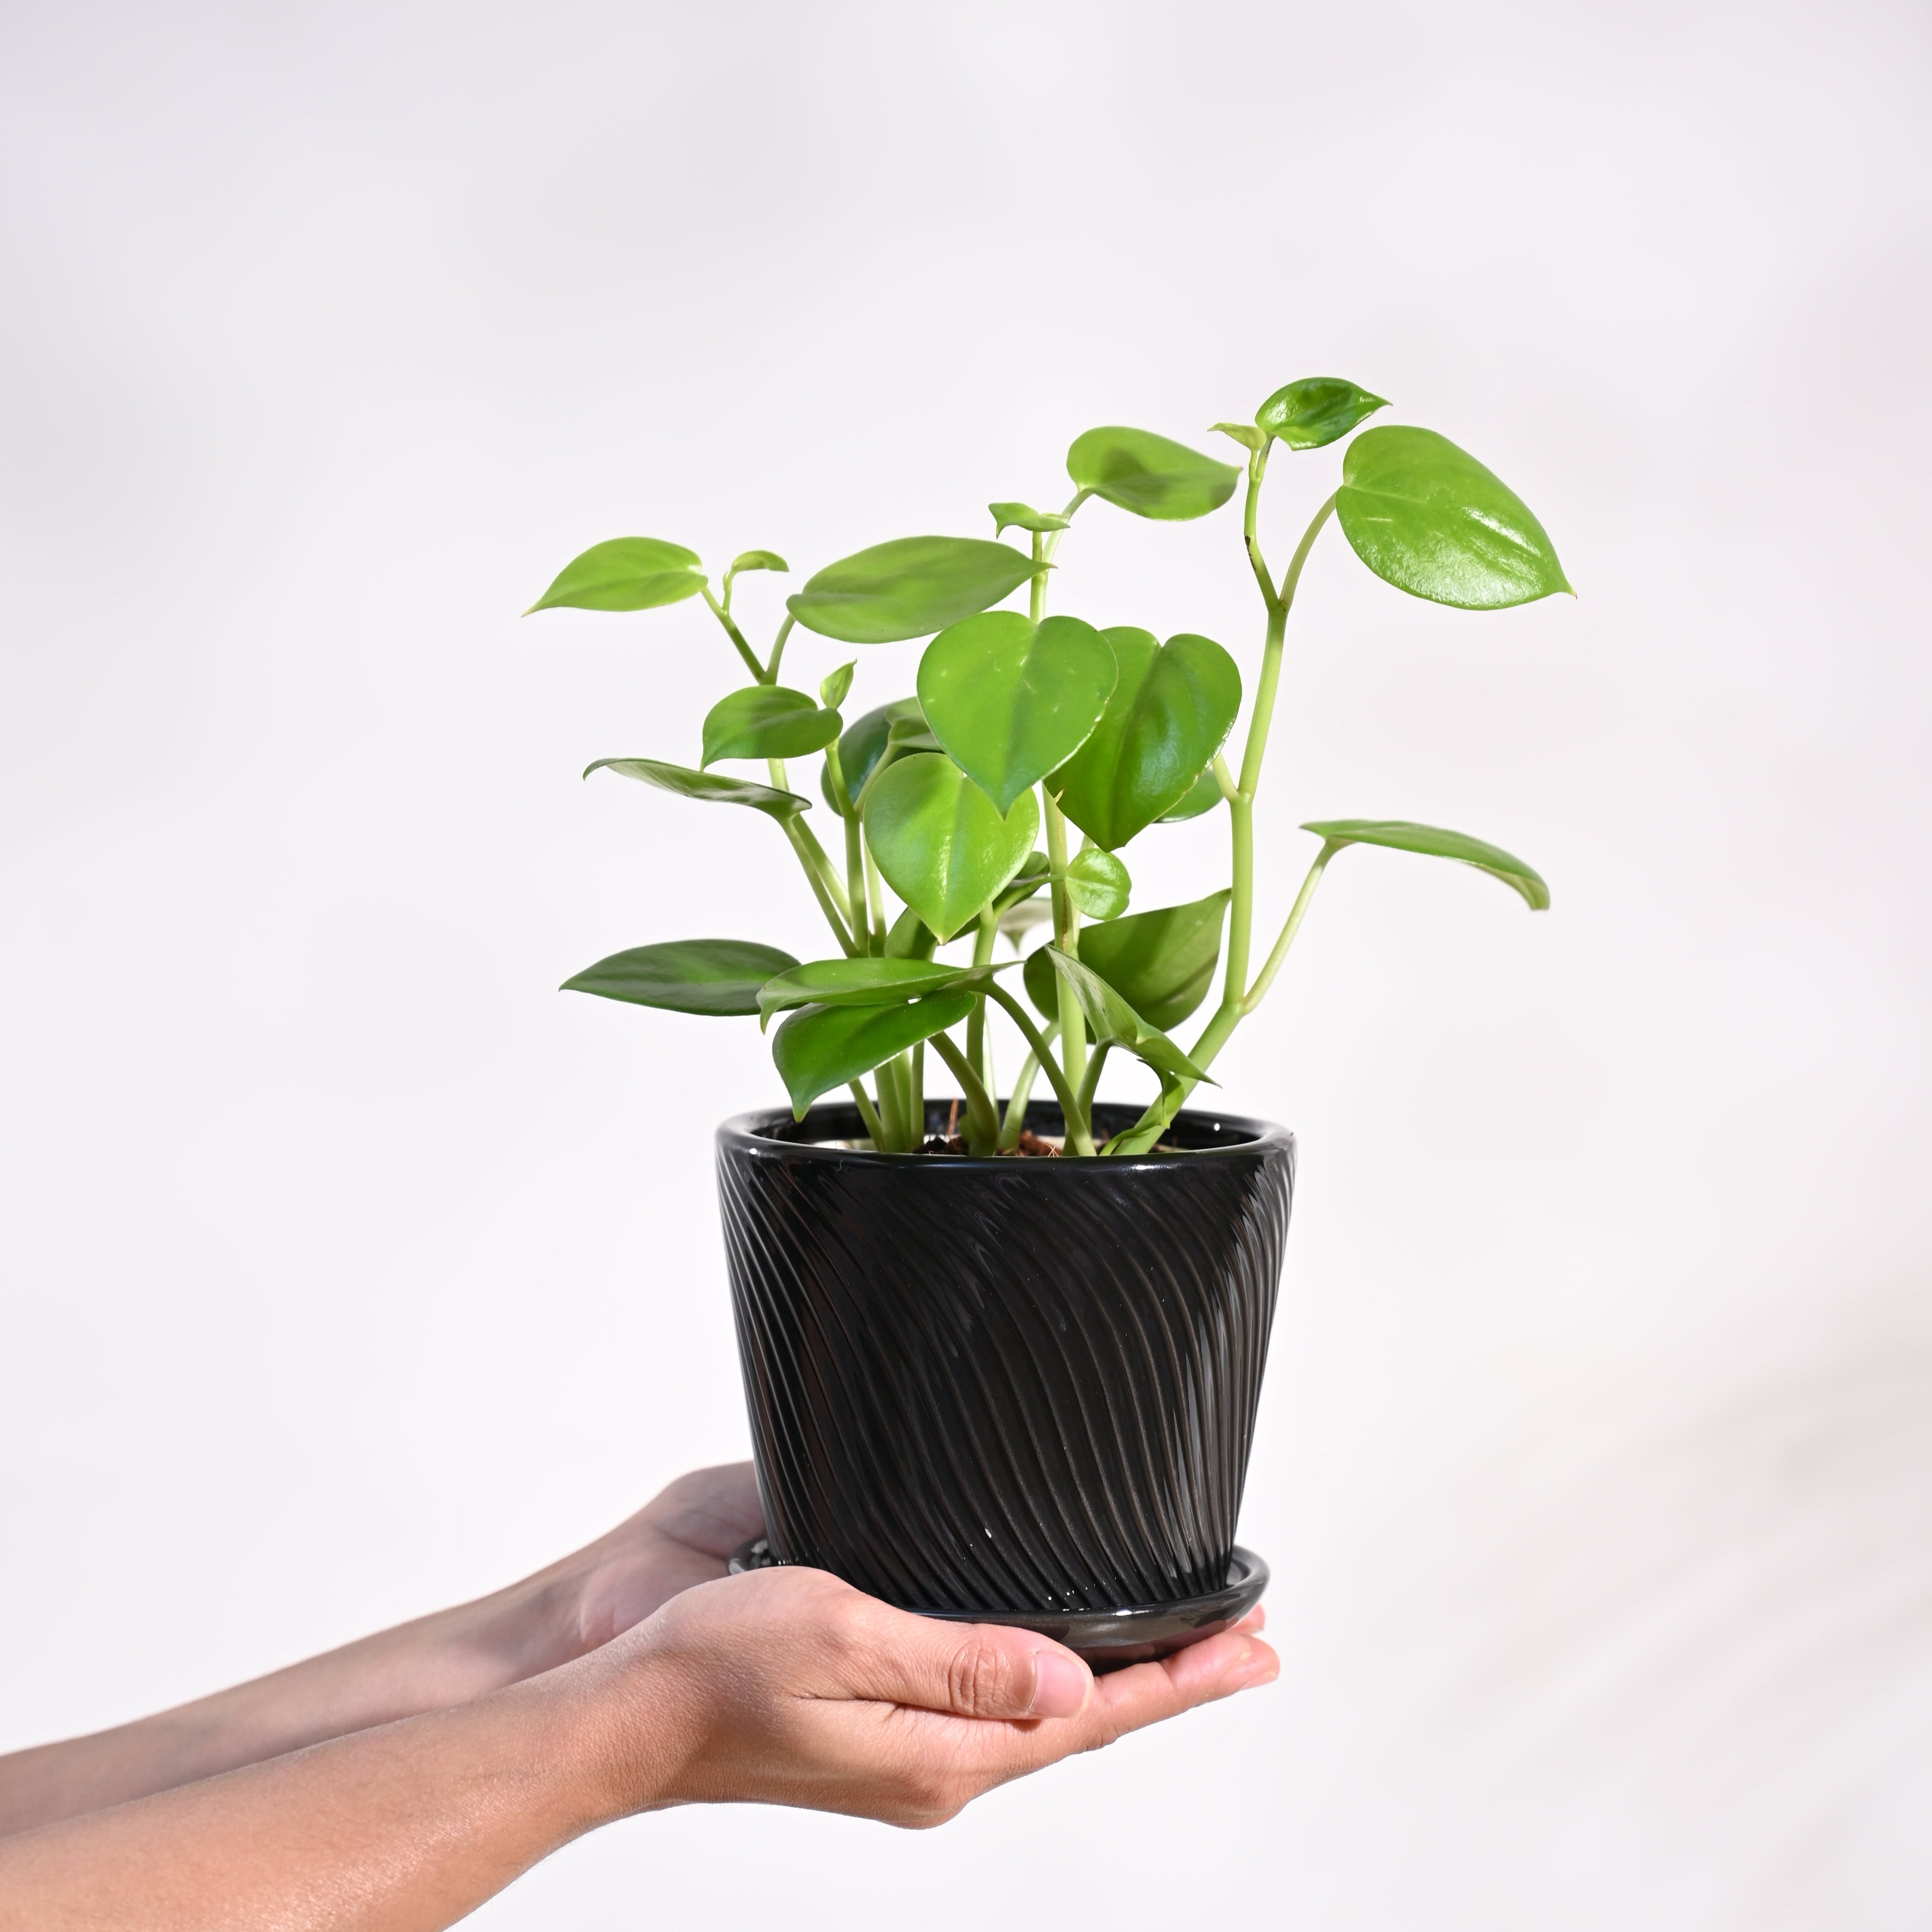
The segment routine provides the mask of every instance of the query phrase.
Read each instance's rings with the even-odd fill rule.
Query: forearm
[[[446,1710],[364,1731],[275,1760],[0,1841],[0,1928],[152,1932],[274,1925],[280,1932],[431,1932],[452,1923],[568,1839],[649,1798],[650,1774],[580,1666]]]
[[[564,1662],[584,1647],[574,1597],[544,1575],[500,1594],[381,1633],[258,1679],[110,1730],[0,1756],[0,1838],[135,1799],[366,1729],[464,1702]]]

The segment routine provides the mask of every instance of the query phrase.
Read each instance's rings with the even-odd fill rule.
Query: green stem
[[[788,613],[778,632],[773,644],[769,662],[761,681],[776,685],[778,670],[785,644],[796,620]]]
[[[1090,1124],[1093,1105],[1100,1075],[1112,1046],[1112,1041],[1102,1041],[1097,1045],[1093,1054],[1077,1097],[1083,1118]]]
[[[983,995],[976,1000],[968,1020],[967,1055],[989,1091],[996,1091],[988,1040],[986,1003]],[[998,932],[998,915],[989,904],[981,915],[975,938],[973,965],[981,968],[992,963]]]
[[[1055,942],[1070,957],[1077,958],[1078,915],[1067,886],[1068,855],[1066,821],[1053,795],[1042,786],[1049,862]],[[1062,1057],[1068,1080],[1076,1087],[1084,1080],[1087,1059],[1084,1017],[1071,984],[1064,976],[1056,975]]]
[[[1010,1099],[1000,1138],[1000,1147],[1006,1150],[1017,1147],[1032,1088],[1041,1066],[1038,1056],[1030,1050],[1023,1061]],[[1046,1027],[1042,1038],[1049,1046],[1058,1034],[1058,1022],[1054,1020]]]
[[[888,929],[883,909],[883,884],[868,841],[866,844],[864,855],[866,898],[871,928],[881,935],[881,946]]]
[[[1250,455],[1247,488],[1244,509],[1244,541],[1246,553],[1267,606],[1272,610],[1277,602],[1270,574],[1262,556],[1256,534],[1256,520],[1259,496],[1272,440]]]
[[[876,1150],[884,1150],[886,1137],[882,1122],[861,1082],[855,1081],[848,1083]]]
[[[1326,865],[1340,847],[1333,841],[1326,841],[1309,870],[1275,946],[1262,971],[1242,1000],[1240,1008],[1242,1017],[1252,1012],[1264,997],[1281,967],[1299,929]]]
[[[907,1152],[915,1143],[910,1141],[904,1103],[905,1096],[901,1086],[896,1060],[887,1060],[874,1070],[880,1110],[887,1134],[886,1151]]]
[[[728,634],[758,683],[763,685],[775,682],[775,674],[769,673],[752,650],[727,610],[712,595],[707,582],[700,586],[700,593]]]
[[[1046,1074],[1063,1111],[1069,1144],[1075,1154],[1090,1157],[1094,1150],[1090,1134],[1078,1111],[1076,1094],[1036,1025],[1010,993],[995,982],[988,988],[989,994],[1006,1011],[1018,1028],[1042,1070]]]
[[[960,1082],[967,1105],[967,1138],[969,1151],[976,1154],[991,1154],[997,1146],[1000,1125],[995,1106],[969,1059],[944,1033],[931,1035],[931,1043]]]

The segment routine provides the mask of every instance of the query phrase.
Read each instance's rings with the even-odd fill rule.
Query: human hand
[[[1164,1659],[1095,1678],[1072,1653],[1038,1635],[997,1624],[962,1624],[896,1610],[819,1570],[778,1567],[691,1588],[572,1672],[617,1715],[614,1814],[690,1802],[755,1802],[807,1807],[920,1828],[941,1823],[992,1786],[1276,1676],[1279,1660],[1258,1635],[1264,1619],[1258,1609],[1233,1629]]]

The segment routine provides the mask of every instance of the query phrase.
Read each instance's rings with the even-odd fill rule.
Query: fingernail
[[[1092,1680],[1088,1670],[1075,1658],[1060,1651],[1042,1651],[1034,1654],[1035,1688],[1028,1714],[1035,1717],[1069,1717],[1077,1714],[1084,1706]]]
[[[1256,1688],[1274,1681],[1279,1674],[1279,1661],[1273,1655],[1256,1646],[1250,1646],[1246,1656],[1235,1666],[1233,1673],[1235,1689]]]

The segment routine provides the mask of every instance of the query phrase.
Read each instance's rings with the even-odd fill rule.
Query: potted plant
[[[788,568],[771,550],[746,551],[712,584],[696,554],[659,538],[617,538],[576,557],[533,607],[634,611],[702,597],[749,678],[705,716],[696,764],[608,757],[591,765],[684,797],[761,812],[789,844],[836,946],[810,962],[746,938],[661,940],[611,955],[565,982],[568,988],[682,1012],[758,1018],[792,1106],[729,1120],[718,1135],[720,1202],[767,1538],[744,1560],[810,1562],[906,1608],[1031,1624],[1103,1662],[1154,1654],[1226,1624],[1258,1596],[1266,1569],[1233,1540],[1288,1220],[1294,1142],[1280,1127],[1184,1107],[1276,979],[1329,863],[1349,848],[1372,845],[1461,861],[1546,908],[1544,881],[1523,861],[1469,836],[1408,821],[1344,818],[1310,823],[1320,848],[1258,967],[1253,822],[1298,580],[1330,520],[1374,574],[1413,596],[1469,610],[1510,607],[1570,589],[1542,526],[1499,478],[1439,434],[1387,424],[1362,430],[1279,578],[1262,557],[1256,520],[1272,452],[1331,446],[1386,404],[1350,382],[1325,377],[1287,384],[1246,422],[1215,425],[1246,450],[1245,470],[1147,431],[1102,427],[1077,437],[1066,458],[1074,494],[1057,513],[998,502],[991,539],[916,536],[878,544],[820,569],[790,598],[768,652],[754,651],[732,608],[741,578]],[[1198,518],[1226,505],[1245,479],[1241,539],[1266,620],[1238,764],[1225,748],[1244,697],[1236,659],[1208,637],[1108,628],[1046,608],[1064,538],[1091,500],[1157,522]],[[1225,812],[1230,860],[1214,888],[1185,903],[1132,912],[1126,848],[1157,826]],[[911,694],[846,721],[856,659],[807,692],[782,681],[787,644],[797,628],[860,646],[926,638]],[[814,834],[788,761],[816,754],[832,850]],[[1102,1067],[1138,1061],[1156,1090],[1143,1105],[1100,1100]],[[1206,1024],[1185,1046],[1174,1032],[1210,1000]],[[1022,1054],[1003,1098],[995,1062]],[[940,1065],[957,1092],[928,1093]]]

